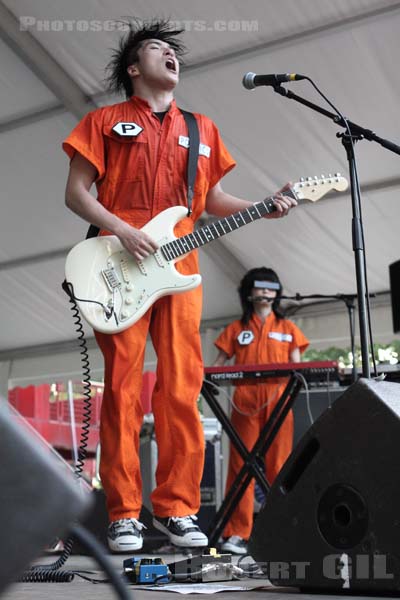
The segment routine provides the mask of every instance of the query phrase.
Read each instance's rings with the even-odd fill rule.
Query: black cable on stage
[[[78,524],[74,524],[71,528],[70,532],[71,534],[70,538],[78,540],[81,545],[98,563],[106,575],[108,575],[108,579],[102,580],[91,578],[78,571],[57,571],[49,567],[41,566],[39,569],[34,567],[19,579],[20,582],[38,583],[49,582],[64,582],[68,583],[72,581],[76,575],[84,579],[93,583],[110,583],[121,600],[131,600],[134,598],[132,593],[128,593],[128,589],[120,575],[116,571],[107,556],[104,549],[93,535],[85,528]]]
[[[116,571],[106,555],[105,551],[94,536],[85,528],[75,523],[71,529],[72,537],[78,540],[81,545],[85,548],[90,555],[94,557],[103,570],[108,576],[110,582],[121,600],[131,600],[134,598],[131,592],[129,592],[123,580]]]
[[[25,572],[19,579],[18,582],[35,583],[55,583],[53,582],[62,583],[70,583],[74,578],[75,574],[71,571],[66,571],[54,570],[50,568],[48,569],[42,567],[37,569],[33,568],[29,571]]]

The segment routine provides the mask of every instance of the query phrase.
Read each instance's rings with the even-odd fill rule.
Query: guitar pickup
[[[126,283],[129,283],[130,281],[130,277],[128,264],[125,258],[124,257],[120,259],[120,266],[123,278]]]
[[[115,289],[121,287],[121,283],[116,272],[114,268],[108,268],[110,269],[106,269],[102,270],[102,274],[108,287],[111,292]]]
[[[156,251],[153,255],[153,256],[156,261],[156,262],[160,267],[165,268],[164,260],[163,259],[160,253],[161,252]]]

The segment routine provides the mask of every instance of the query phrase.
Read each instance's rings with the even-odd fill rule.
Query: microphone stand
[[[336,134],[341,140],[345,149],[349,166],[352,206],[352,240],[355,259],[360,335],[362,362],[362,376],[370,379],[369,348],[367,329],[367,301],[366,297],[367,283],[367,277],[365,267],[365,245],[363,237],[361,214],[361,198],[359,184],[356,172],[356,163],[352,141],[358,141],[364,139],[376,142],[388,150],[400,155],[400,147],[392,142],[378,136],[372,131],[354,123],[335,114],[293,93],[280,85],[273,86],[275,92],[285,97],[296,101],[329,118],[335,123],[346,128],[345,132]],[[350,131],[350,136],[347,129],[346,122]]]
[[[320,294],[304,295],[298,293],[294,296],[280,296],[280,299],[300,301],[307,299],[332,299],[344,302],[347,308],[349,320],[350,340],[351,353],[353,358],[352,371],[352,383],[356,382],[357,378],[357,370],[355,356],[355,314],[354,316],[355,307],[354,302],[357,297],[357,294],[347,294],[325,295]],[[375,297],[375,294],[369,294],[370,297]]]

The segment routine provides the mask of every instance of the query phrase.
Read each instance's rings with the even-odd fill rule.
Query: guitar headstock
[[[321,175],[320,177],[315,176],[315,177],[302,178],[291,187],[295,195],[297,200],[309,200],[315,202],[332,190],[339,191],[343,191],[347,189],[348,185],[348,181],[338,173],[333,175],[329,174],[328,176]]]

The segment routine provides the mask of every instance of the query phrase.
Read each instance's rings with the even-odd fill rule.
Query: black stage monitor
[[[0,397],[0,578],[0,597],[7,586],[18,579],[23,572],[54,538],[66,533],[75,520],[87,509],[90,503],[90,496],[83,493],[72,473],[67,472],[39,441],[33,436],[20,416],[12,411],[7,402]]]
[[[400,431],[400,387],[398,383],[361,378],[351,386],[325,410],[304,435],[279,473],[255,522],[249,544],[249,553],[258,562],[264,573],[274,585],[300,588],[303,592],[368,595],[399,595],[400,585],[400,468],[399,453]]]
[[[399,260],[389,265],[390,286],[391,294],[392,313],[393,323],[393,329],[394,333],[400,332],[400,260]]]

